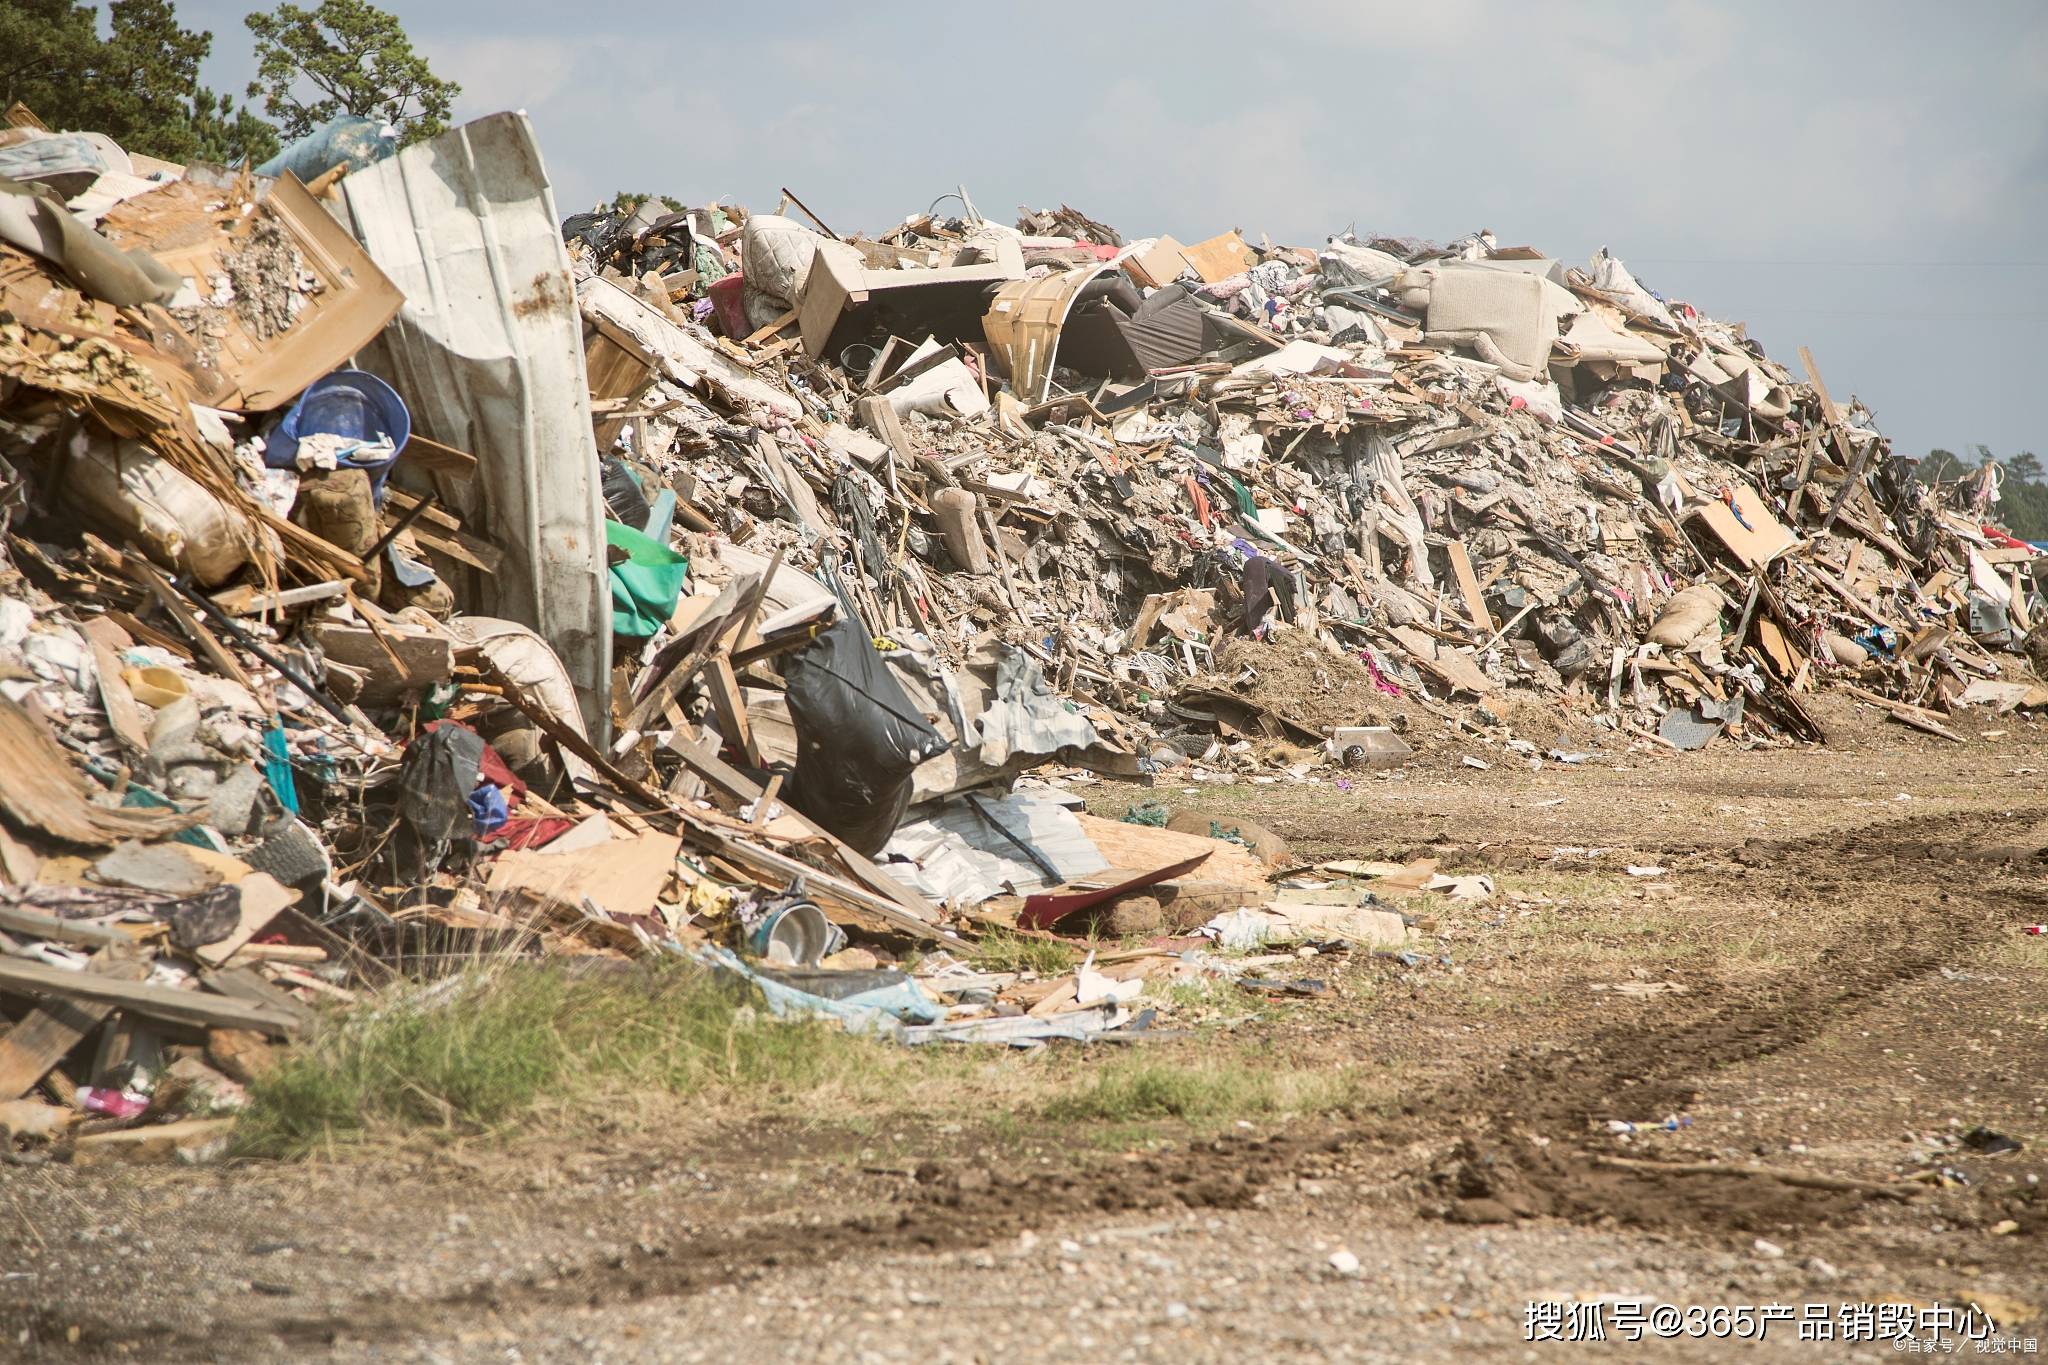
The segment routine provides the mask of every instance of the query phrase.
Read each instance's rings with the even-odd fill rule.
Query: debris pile
[[[1516,717],[1568,717],[1590,761],[1645,749],[1824,740],[1802,697],[1836,684],[1937,735],[1958,704],[2038,705],[2035,551],[1988,526],[1996,486],[1918,483],[1857,402],[1838,407],[1802,351],[1803,384],[1732,325],[1650,292],[1605,250],[1583,270],[1483,234],[1447,245],[1345,234],[1311,248],[1160,236],[1131,241],[1067,206],[997,224],[972,206],[843,239],[790,195],[775,214],[645,204],[559,220],[526,119],[496,114],[419,146],[323,162],[316,133],[275,177],[131,157],[105,139],[50,135],[17,106],[0,138],[0,431],[6,538],[0,605],[0,732],[15,777],[0,796],[1,1097],[124,1094],[117,1117],[164,1116],[163,1079],[212,1058],[228,1079],[323,999],[493,953],[682,954],[752,983],[775,1010],[827,1014],[912,1041],[1089,1037],[1146,1024],[1132,1003],[1145,977],[1209,973],[1277,992],[1310,987],[1263,971],[1347,944],[1400,953],[1412,926],[1367,890],[1487,892],[1408,867],[1304,866],[1227,820],[1181,829],[1090,817],[1070,790],[1102,778],[1320,781],[1465,749],[1547,760]],[[984,933],[1054,940],[1103,929],[1152,941],[1049,976],[980,970],[969,948]]]
[[[1802,696],[1836,684],[1933,733],[1957,704],[2038,705],[2036,550],[1989,525],[1996,483],[1922,484],[1856,401],[1839,407],[1802,350],[1803,384],[1734,325],[1651,293],[1604,249],[1584,270],[1483,234],[1447,245],[1345,235],[1314,248],[1251,246],[1233,231],[1188,247],[1169,236],[1130,241],[1070,208],[1023,214],[1013,229],[983,218],[964,197],[959,217],[917,216],[871,240],[725,206],[571,222],[584,311],[607,339],[637,326],[663,340],[600,423],[600,444],[643,483],[673,490],[692,531],[808,572],[864,622],[975,693],[1027,673],[1094,730],[1060,747],[1096,770],[1128,778],[1193,758],[1214,774],[1272,768],[1277,748],[1330,749],[1338,726],[1503,745],[1515,739],[1497,713],[1516,693],[1554,699],[1604,751],[1824,740]],[[921,795],[988,780],[957,771],[919,777]],[[1315,686],[1275,686],[1271,673],[1307,660]]]

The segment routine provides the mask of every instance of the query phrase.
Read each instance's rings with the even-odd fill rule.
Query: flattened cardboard
[[[1134,282],[1148,288],[1160,288],[1176,281],[1190,266],[1181,243],[1170,236],[1160,236],[1153,247],[1125,258],[1121,266]]]
[[[1241,237],[1234,230],[1182,249],[1182,253],[1204,282],[1217,283],[1245,272],[1248,267],[1249,249]]]
[[[649,831],[633,838],[558,853],[540,850],[506,852],[495,861],[487,887],[490,903],[501,903],[512,896],[526,896],[545,904],[575,909],[588,897],[613,914],[650,914],[674,867],[681,841],[675,836]]]
[[[1720,541],[1747,567],[1758,568],[1770,563],[1797,544],[1799,538],[1780,522],[1754,491],[1741,483],[1733,486],[1734,507],[1741,512],[1740,521],[1726,503],[1714,499],[1688,515],[1688,519],[1704,522]]]

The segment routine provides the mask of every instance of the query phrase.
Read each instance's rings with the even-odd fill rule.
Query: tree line
[[[2015,538],[2032,541],[2048,541],[2048,470],[2033,452],[2022,452],[2000,461],[1982,444],[1973,446],[1970,458],[1944,449],[1934,449],[1919,464],[1916,476],[1923,484],[1951,483],[1974,476],[1987,465],[1997,465],[2002,470],[1999,499],[1990,509],[1989,519]]]
[[[126,150],[177,162],[261,163],[287,144],[345,113],[374,118],[394,126],[407,144],[445,129],[459,85],[436,77],[414,49],[395,16],[361,0],[323,0],[311,9],[288,3],[245,17],[257,61],[257,78],[246,86],[244,105],[201,84],[199,66],[212,50],[213,34],[180,26],[171,0],[110,0],[108,33],[101,32],[97,7],[74,0],[0,0],[0,110],[20,102],[52,129],[104,132]]]

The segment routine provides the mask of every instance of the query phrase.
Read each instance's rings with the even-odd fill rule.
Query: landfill
[[[1256,993],[1314,993],[1320,953],[1414,953],[1404,893],[1486,898],[1491,884],[1420,863],[1305,863],[1250,823],[1132,804],[1121,819],[1090,814],[1080,793],[1099,783],[1354,782],[1420,763],[1603,763],[1654,751],[1826,743],[1807,698],[1838,688],[1933,736],[1960,706],[2038,707],[2048,617],[2033,547],[1996,529],[1996,479],[1923,483],[1860,402],[1838,403],[1805,350],[1795,373],[1731,323],[1652,291],[1605,248],[1582,267],[1480,232],[1448,244],[1347,232],[1304,247],[1223,232],[1130,238],[1068,206],[988,219],[961,189],[877,235],[841,237],[787,191],[775,212],[646,202],[560,217],[526,117],[494,114],[407,149],[310,138],[261,174],[133,156],[98,134],[49,131],[17,105],[0,134],[0,749],[0,1099],[9,1132],[83,1124],[84,1138],[188,1156],[220,1141],[220,1113],[326,1010],[402,976],[438,975],[493,955],[687,959],[754,988],[773,1013],[827,1017],[910,1044],[1040,1045],[1145,1032],[1144,980],[1220,976]],[[971,946],[993,934],[1088,945],[1083,966],[1051,976],[976,968]]]

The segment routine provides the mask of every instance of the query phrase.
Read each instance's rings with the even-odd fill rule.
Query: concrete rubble
[[[912,1043],[1081,1039],[1144,1032],[1143,978],[1221,976],[1256,992],[1292,990],[1320,951],[1410,952],[1402,894],[1491,895],[1425,864],[1295,864],[1278,840],[1228,820],[1097,819],[1074,793],[1097,782],[1380,781],[1410,762],[1608,763],[1649,751],[1827,742],[1806,699],[1837,687],[1934,736],[1959,706],[2043,703],[2038,551],[1996,530],[1995,483],[1922,484],[1856,400],[1841,406],[1804,350],[1796,374],[1731,324],[1651,291],[1605,249],[1583,268],[1482,234],[1447,244],[1349,234],[1301,247],[1226,232],[1126,239],[1068,206],[992,221],[962,192],[876,236],[839,237],[797,203],[558,214],[530,126],[508,113],[302,181],[129,157],[105,139],[57,138],[17,106],[1,143],[0,462],[7,532],[0,590],[0,737],[13,778],[0,793],[0,1104],[26,1104],[10,1135],[194,1121],[194,1141],[132,1144],[155,1154],[204,1150],[214,1115],[328,1004],[489,955],[686,956],[755,989],[776,1013],[823,1014]],[[1106,930],[1132,944],[1054,976],[978,970],[971,948],[989,933],[1071,943]]]

